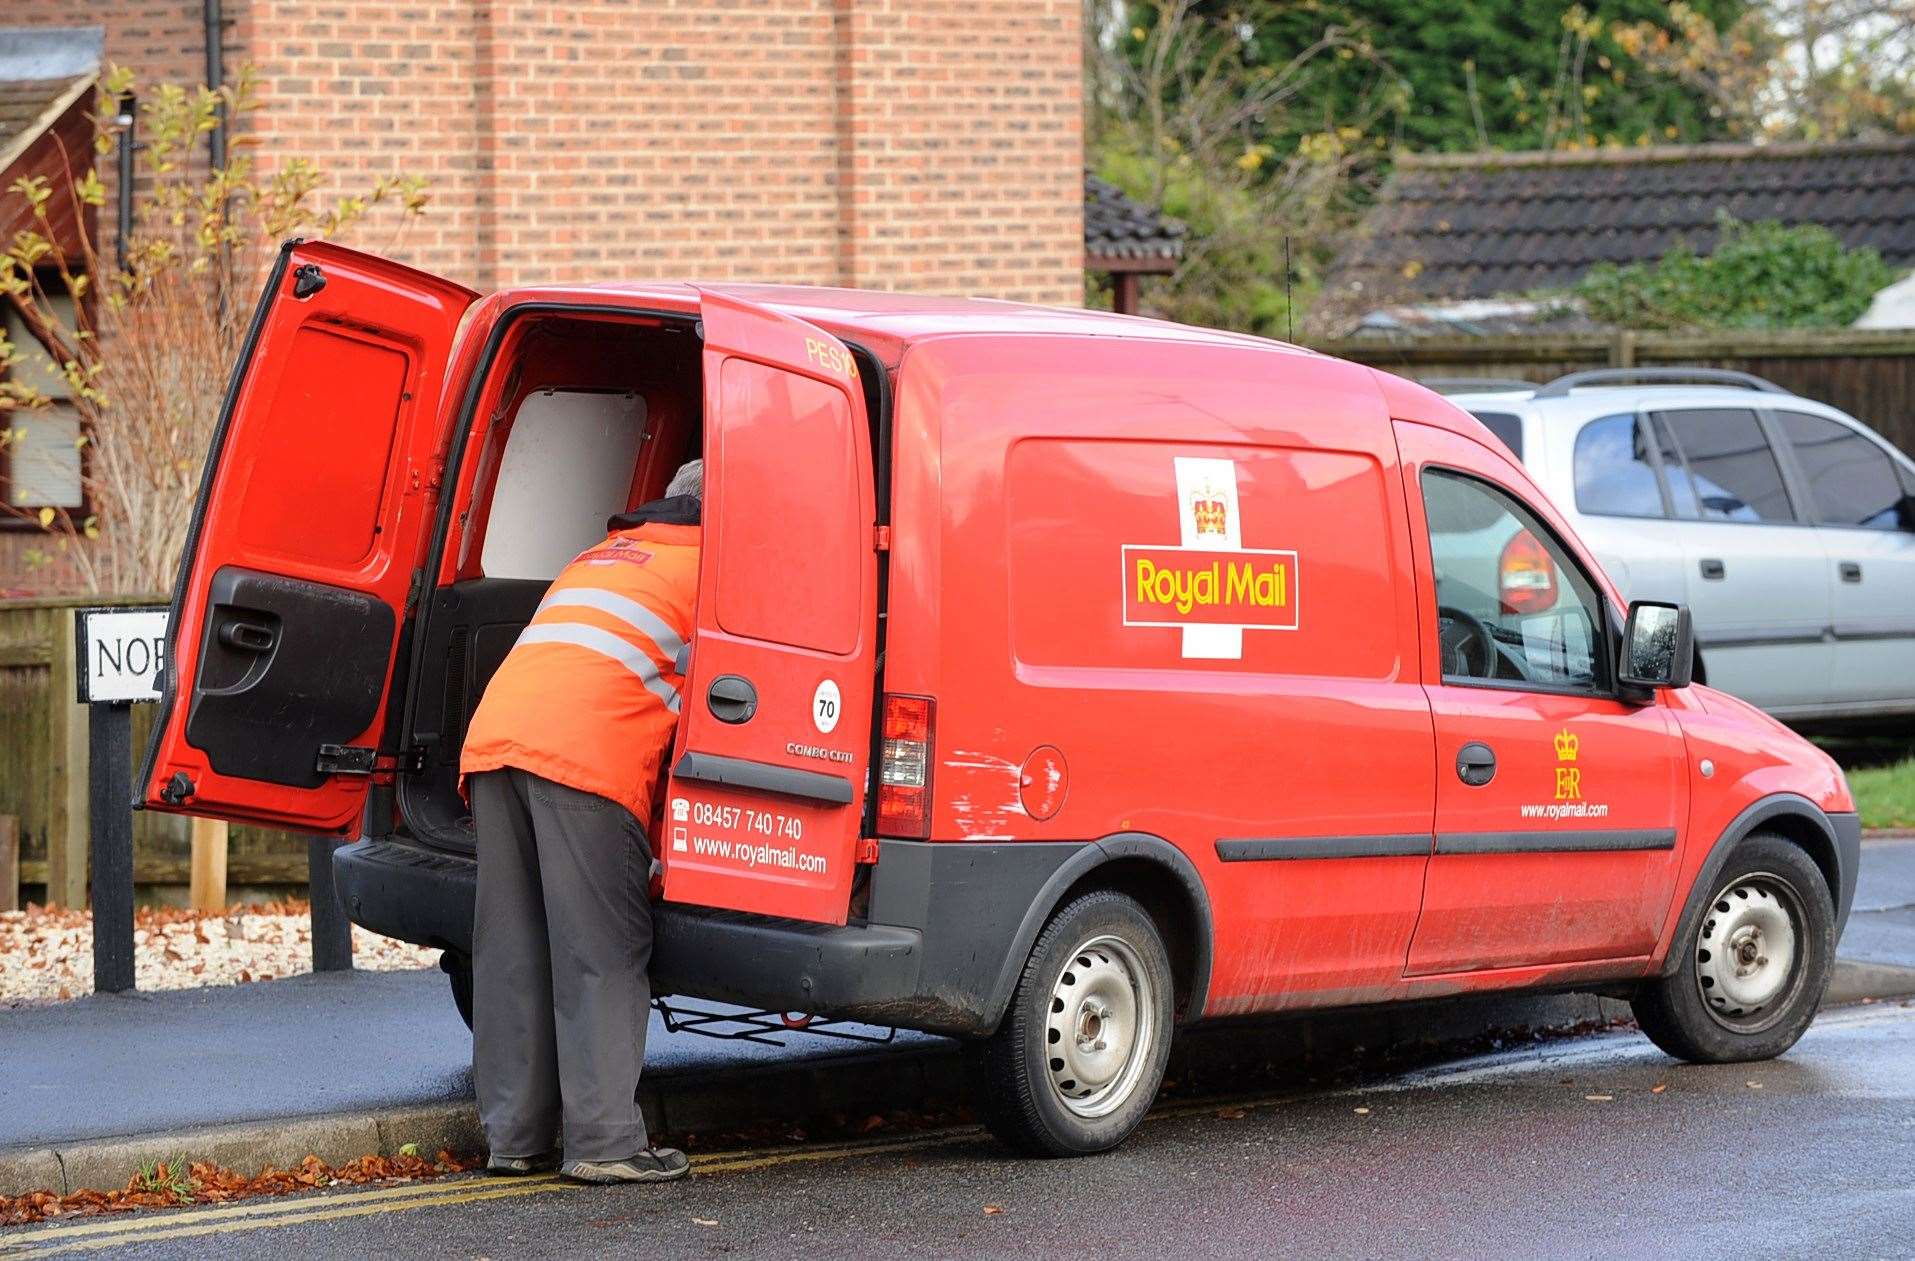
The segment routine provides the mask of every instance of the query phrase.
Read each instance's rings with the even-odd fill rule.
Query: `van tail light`
[[[1557,596],[1555,567],[1547,549],[1530,531],[1522,530],[1512,537],[1502,550],[1499,562],[1499,584],[1502,609],[1506,614],[1525,615],[1546,611],[1555,604]]]
[[[888,694],[883,697],[881,724],[881,748],[877,810],[877,830],[879,835],[922,840],[930,835],[935,706],[931,698]]]

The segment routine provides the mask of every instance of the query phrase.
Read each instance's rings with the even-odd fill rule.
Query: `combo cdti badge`
[[[936,1031],[968,1039],[992,1129],[1023,1150],[1063,1155],[1111,1148],[1137,1126],[1159,1085],[1174,1027],[1201,1019],[1495,990],[1583,988],[1627,996],[1656,1044],[1691,1061],[1769,1058],[1792,1046],[1816,1011],[1856,883],[1860,827],[1842,774],[1829,758],[1750,706],[1690,682],[1691,626],[1674,604],[1619,605],[1606,578],[1500,441],[1439,395],[1386,374],[1261,339],[1087,312],[835,290],[667,284],[527,288],[489,296],[330,244],[291,244],[271,274],[218,428],[173,605],[171,670],[141,789],[145,807],[364,838],[336,852],[340,895],[360,925],[444,950],[456,992],[468,992],[475,864],[470,820],[455,783],[464,722],[555,573],[691,455],[705,458],[705,535],[694,638],[671,678],[683,710],[658,801],[657,992]],[[1480,563],[1516,547],[1523,572]]]

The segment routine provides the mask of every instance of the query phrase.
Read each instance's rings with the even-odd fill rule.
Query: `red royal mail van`
[[[148,807],[364,838],[337,851],[337,883],[355,921],[445,951],[456,992],[468,987],[475,862],[455,769],[466,719],[552,577],[620,511],[655,494],[689,454],[706,459],[705,539],[696,634],[677,681],[686,700],[654,835],[661,864],[654,979],[660,992],[949,1033],[971,1041],[991,1125],[1016,1146],[1050,1154],[1107,1149],[1136,1126],[1158,1087],[1173,1027],[1199,1019],[1493,990],[1586,988],[1630,996],[1650,1037],[1674,1055],[1705,1062],[1777,1056],[1815,1012],[1855,887],[1860,830],[1842,775],[1828,758],[1749,706],[1695,685],[1687,615],[1671,605],[1622,606],[1582,546],[1499,441],[1436,394],[1383,373],[1259,339],[1095,313],[835,290],[688,284],[554,286],[480,295],[388,261],[323,244],[292,244],[273,269],[224,408],[173,603],[171,670],[140,793]]]

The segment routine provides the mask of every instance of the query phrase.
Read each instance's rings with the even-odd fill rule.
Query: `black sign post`
[[[79,702],[89,705],[90,902],[93,920],[94,991],[117,994],[134,989],[134,887],[131,803],[131,705],[158,699],[157,684],[168,612],[163,608],[111,607],[76,610],[76,683]]]

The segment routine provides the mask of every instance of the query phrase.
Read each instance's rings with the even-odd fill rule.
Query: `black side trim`
[[[1643,830],[1581,830],[1451,834],[1439,834],[1435,839],[1435,852],[1439,855],[1469,855],[1566,852],[1671,850],[1675,847],[1677,832],[1673,829],[1647,829]]]
[[[1915,620],[1891,618],[1849,622],[1837,622],[1832,629],[1836,639],[1849,641],[1915,638]]]
[[[852,783],[841,776],[785,767],[743,759],[688,751],[673,770],[676,778],[714,783],[804,798],[832,804],[850,804],[854,796]]]
[[[1218,858],[1224,862],[1428,856],[1431,852],[1435,838],[1427,833],[1338,837],[1257,838],[1218,839],[1214,845]]]
[[[1823,642],[1832,631],[1828,628],[1815,628],[1783,632],[1754,628],[1731,628],[1706,632],[1697,631],[1697,643],[1704,648],[1792,645]]]

